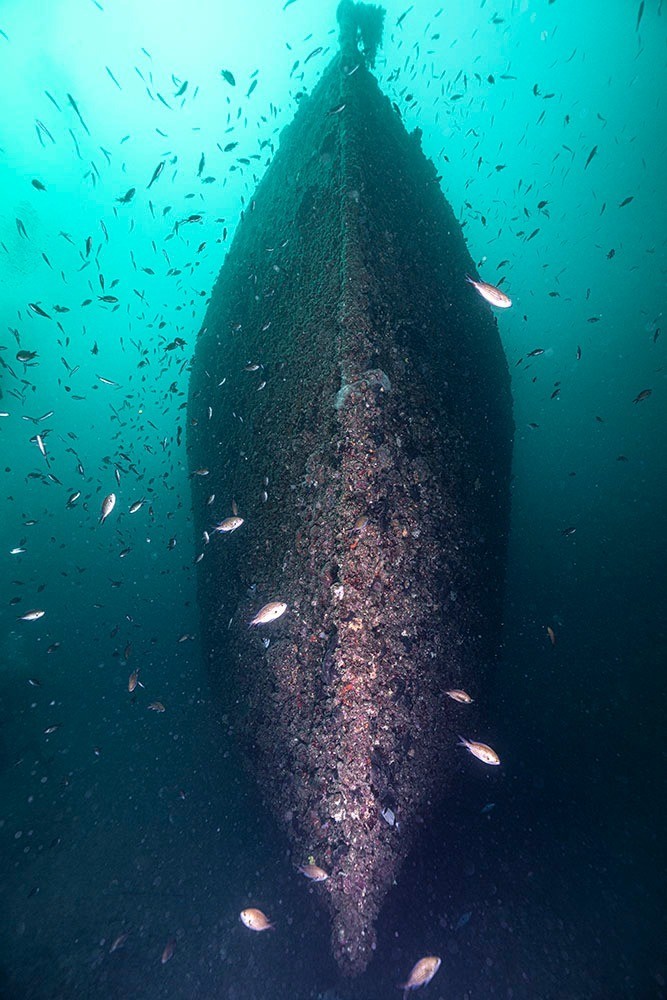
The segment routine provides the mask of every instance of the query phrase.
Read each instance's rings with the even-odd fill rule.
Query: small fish
[[[57,731],[61,726],[61,724],[54,724],[47,727],[44,731],[44,735],[50,735]]]
[[[133,693],[139,683],[139,670],[135,669],[130,675],[128,679],[128,692]]]
[[[416,989],[429,983],[433,978],[441,966],[441,958],[434,956],[427,956],[419,960],[412,969],[406,981],[397,986],[404,991],[404,1000],[410,990]]]
[[[488,283],[481,281],[477,281],[467,274],[465,276],[466,281],[471,284],[484,299],[491,304],[499,308],[510,308],[512,304],[512,300],[496,287]]]
[[[108,66],[104,66],[108,74],[112,80],[119,90],[122,90],[122,88],[118,81]]]
[[[46,187],[42,182],[37,179],[32,179],[31,183],[34,188],[41,191],[46,191]]]
[[[561,530],[561,536],[568,537],[572,535],[577,531],[576,526],[571,526]]]
[[[50,315],[43,310],[39,304],[35,303],[28,303],[29,307],[35,314],[44,318],[51,319]]]
[[[346,107],[346,103],[342,103],[331,108],[327,112],[327,116],[333,116],[341,113]]]
[[[272,601],[262,607],[249,624],[249,627],[272,622],[282,616],[287,611],[287,604],[279,601]]]
[[[126,941],[129,935],[126,931],[125,933],[122,933],[115,938],[109,950],[109,954],[111,954],[122,947]]]
[[[221,75],[225,80],[229,84],[234,87],[236,84],[235,78],[231,71],[224,69],[221,71]]]
[[[598,145],[595,145],[590,152],[585,165],[584,170],[587,168],[596,154],[598,149]]]
[[[88,127],[83,119],[76,102],[71,94],[67,93],[67,97],[70,104],[74,110],[82,125],[87,134],[90,135]]]
[[[18,618],[18,620],[25,621],[35,621],[39,619],[45,615],[45,610],[34,609],[28,611],[23,615]]]
[[[465,691],[461,689],[452,689],[445,692],[451,699],[457,702],[465,704],[470,704],[473,702],[473,698]]]
[[[147,187],[148,190],[157,179],[158,179],[164,168],[166,161],[161,161],[157,166],[154,171],[151,179]]]
[[[71,494],[66,503],[66,507],[69,508],[73,507],[78,499],[80,498],[82,492],[78,491]]]
[[[460,745],[465,747],[471,754],[483,762],[489,765],[500,765],[500,759],[494,750],[490,747],[480,742],[470,741],[459,735]]]
[[[166,710],[164,704],[159,701],[155,701],[148,705],[148,709],[162,714]]]
[[[16,555],[21,554],[26,552],[26,549],[22,547],[16,547],[11,549],[9,554],[14,555]]]
[[[112,493],[105,497],[102,503],[99,524],[102,524],[106,520],[113,510],[116,502],[116,495]]]
[[[556,646],[556,635],[554,630],[551,626],[547,626],[546,629],[548,636],[552,646]]]
[[[207,468],[200,468],[193,471],[192,475],[201,477],[208,476],[210,470]]]
[[[118,383],[101,376],[97,375],[96,377],[97,377],[99,381],[106,385],[114,386],[118,386],[120,384]]]
[[[239,528],[244,522],[243,518],[236,516],[232,516],[226,518],[212,529],[214,532],[227,533],[232,532]]]
[[[619,204],[619,208],[624,207],[631,203],[634,199],[634,196],[630,196],[626,198]]]
[[[325,870],[313,863],[306,863],[308,864],[295,866],[297,871],[298,871],[311,881],[318,882],[322,882],[328,879],[329,875]]]
[[[637,18],[636,25],[636,32],[638,32],[644,11],[644,0],[641,0],[639,5]]]
[[[652,393],[652,389],[645,389],[640,391],[638,395],[634,398],[633,403],[637,404],[638,403],[648,398]]]
[[[143,506],[146,501],[145,499],[141,499],[132,503],[129,508],[129,513],[132,514],[138,511]]]
[[[131,188],[122,196],[117,198],[116,201],[120,203],[125,204],[129,203],[133,198],[136,192],[136,188]]]
[[[541,355],[545,353],[544,349],[540,348],[537,348],[527,353],[529,354],[525,355],[528,357],[536,357]]]
[[[37,352],[22,350],[17,352],[16,359],[20,362],[25,364],[32,360],[38,356]]]
[[[161,964],[165,964],[172,958],[174,951],[176,942],[175,938],[171,937],[167,942],[163,950],[161,957]]]
[[[118,298],[110,294],[107,294],[102,296],[98,296],[99,300],[105,303],[118,303]]]
[[[260,909],[252,908],[246,908],[240,912],[240,919],[244,926],[251,930],[258,932],[275,929],[273,924]]]

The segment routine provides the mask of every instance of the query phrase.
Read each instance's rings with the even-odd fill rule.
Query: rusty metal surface
[[[316,887],[332,915],[332,951],[345,974],[360,973],[371,959],[379,908],[434,797],[446,795],[447,781],[460,759],[455,747],[463,710],[443,694],[453,686],[481,695],[499,638],[501,599],[508,522],[512,424],[509,378],[494,318],[463,278],[475,270],[458,225],[415,135],[410,136],[364,64],[348,77],[349,49],[335,58],[312,96],[304,100],[234,237],[197,343],[190,388],[188,445],[191,469],[209,468],[208,477],[193,476],[194,511],[199,532],[231,513],[232,497],[246,523],[232,535],[214,535],[199,566],[199,594],[214,689],[299,864],[312,856],[331,876]],[[272,624],[249,630],[246,623],[269,600],[287,601],[289,612]]]

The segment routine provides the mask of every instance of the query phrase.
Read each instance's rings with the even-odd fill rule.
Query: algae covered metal
[[[286,833],[297,866],[312,861],[330,875],[315,887],[331,914],[333,954],[345,974],[360,973],[372,957],[380,905],[435,798],[442,797],[461,757],[456,745],[463,707],[445,693],[453,688],[481,694],[498,644],[509,513],[509,483],[513,429],[509,377],[494,317],[464,278],[475,269],[454,214],[441,193],[435,167],[422,153],[418,134],[409,134],[370,71],[381,25],[381,11],[346,1],[340,5],[341,46],[312,95],[304,99],[238,228],[216,285],[197,343],[190,384],[188,445],[192,479],[196,524],[200,533],[231,515],[244,519],[236,531],[214,533],[198,566],[200,603],[213,686],[245,750],[268,805]],[[260,609],[274,602],[287,606],[281,614],[248,628]]]

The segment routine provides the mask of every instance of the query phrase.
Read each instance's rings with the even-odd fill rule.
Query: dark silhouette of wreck
[[[211,531],[212,515],[230,516],[234,499],[245,524],[232,534],[214,536],[199,567],[200,601],[212,682],[247,754],[264,795],[291,844],[295,864],[313,860],[331,875],[315,888],[332,916],[332,951],[343,973],[358,974],[372,958],[377,913],[433,800],[442,798],[461,761],[456,734],[476,735],[474,706],[459,706],[443,693],[453,687],[481,695],[498,645],[509,513],[509,486],[513,426],[508,372],[493,314],[463,277],[475,268],[454,215],[441,193],[435,167],[422,153],[418,133],[409,134],[370,71],[382,27],[382,11],[345,0],[339,7],[340,49],[311,96],[304,99],[234,236],[196,345],[190,385],[188,446],[191,469],[209,468],[208,477],[192,477],[197,529]],[[289,611],[273,623],[250,630],[247,624],[262,605],[273,600],[286,601]]]

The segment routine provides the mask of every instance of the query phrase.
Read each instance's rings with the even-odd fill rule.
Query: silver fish
[[[212,531],[223,533],[229,533],[239,528],[244,522],[243,518],[236,516],[232,516],[226,518],[213,528]]]
[[[113,511],[116,501],[116,495],[113,492],[104,498],[101,508],[101,514],[99,523],[102,524]]]
[[[477,281],[467,274],[465,276],[467,282],[471,284],[484,299],[492,305],[498,308],[507,308],[511,307],[512,303],[511,299],[495,286],[482,281]]]
[[[250,627],[271,622],[282,616],[287,611],[287,604],[279,601],[272,601],[262,607],[249,624]]]
[[[45,615],[45,611],[43,610],[34,609],[26,612],[24,615],[20,616],[18,620],[25,621],[34,621],[39,619]]]

